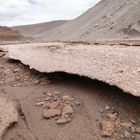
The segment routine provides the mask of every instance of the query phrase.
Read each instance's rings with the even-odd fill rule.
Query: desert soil
[[[0,94],[8,97],[13,98],[18,101],[19,121],[7,131],[3,137],[3,140],[70,140],[94,140],[102,140],[106,139],[117,140],[139,140],[140,138],[139,132],[140,120],[140,98],[125,94],[121,90],[116,87],[108,85],[104,83],[75,75],[71,75],[63,73],[59,73],[51,74],[40,73],[34,70],[30,70],[29,67],[22,64],[18,61],[8,60],[10,59],[5,58],[4,53],[0,52]],[[72,109],[71,116],[69,121],[63,124],[57,124],[56,121],[57,118],[45,119],[43,116],[44,104],[40,103],[45,99],[49,97],[53,97],[55,101],[59,99],[62,105],[68,104]],[[73,99],[68,102],[63,101],[62,97],[68,97]],[[60,106],[59,109],[63,109]]]

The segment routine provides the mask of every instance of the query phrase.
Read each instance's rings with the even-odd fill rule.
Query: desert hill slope
[[[38,35],[38,37],[43,38],[47,40],[90,40],[97,39],[118,38],[131,38],[140,37],[140,0],[103,0],[100,2],[95,6],[79,17],[71,21],[66,23],[63,25],[53,29],[47,32],[42,32],[42,33]]]
[[[4,26],[0,26],[0,41],[12,41],[21,40],[23,38],[19,33],[15,31],[10,28]]]
[[[75,40],[80,41],[91,41],[97,39],[114,39],[131,38],[131,39],[140,37],[140,0],[102,0],[96,5],[90,9],[82,15],[77,18],[60,25],[56,27],[51,23],[49,23],[49,26],[44,26],[44,24],[33,25],[27,26],[23,26],[22,29],[18,28],[17,29],[23,33],[30,35],[34,37],[48,41],[54,41],[58,40],[63,41],[71,41]]]
[[[59,20],[61,21],[56,21],[48,22],[37,24],[29,25],[17,26],[13,27],[13,29],[18,31],[24,36],[33,37],[38,36],[36,35],[43,33],[41,32],[47,31],[51,29],[61,25],[67,22],[66,20]]]

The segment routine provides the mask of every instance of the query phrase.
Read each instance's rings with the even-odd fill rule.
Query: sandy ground
[[[81,77],[74,75],[70,75],[63,73],[49,74],[40,73],[30,69],[26,66],[22,65],[19,61],[12,61],[3,57],[0,58],[0,80],[1,78],[0,87],[0,93],[8,97],[12,97],[18,100],[19,104],[19,112],[20,118],[18,123],[8,130],[6,134],[4,135],[3,140],[61,140],[85,140],[83,139],[92,140],[102,140],[106,139],[119,140],[127,140],[131,139],[138,140],[140,136],[129,129],[120,129],[110,138],[105,138],[101,136],[101,128],[100,124],[105,118],[107,113],[116,111],[119,115],[120,122],[135,122],[133,125],[134,128],[140,126],[140,99],[123,93],[123,92],[114,86],[110,86],[104,83],[92,80],[87,78]],[[42,116],[42,107],[36,107],[35,104],[36,99],[44,97],[44,92],[50,92],[54,94],[58,92],[63,95],[65,94],[73,97],[81,103],[79,107],[74,111],[73,115],[73,119],[70,123],[62,125],[58,125],[54,123],[54,120],[45,120]],[[110,107],[106,111],[106,106]],[[39,82],[35,81],[39,80]]]

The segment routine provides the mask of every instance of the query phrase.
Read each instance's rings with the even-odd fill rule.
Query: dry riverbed
[[[140,98],[125,94],[121,90],[116,87],[108,85],[104,83],[75,75],[71,75],[64,73],[59,73],[51,74],[41,73],[34,70],[30,70],[29,67],[22,64],[18,61],[15,61],[7,59],[4,52],[0,52],[0,98],[6,98],[7,100],[11,100],[12,103],[15,102],[13,105],[14,109],[18,111],[18,121],[16,117],[8,123],[14,122],[11,125],[7,125],[3,135],[3,140],[71,140],[81,140],[85,139],[90,140],[92,139],[99,140],[109,139],[114,140],[140,140]],[[1,112],[0,117],[1,118],[3,114]]]

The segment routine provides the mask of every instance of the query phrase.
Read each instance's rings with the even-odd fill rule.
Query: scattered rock
[[[79,106],[81,105],[81,103],[77,101],[74,103]]]
[[[35,106],[42,106],[46,103],[44,101],[40,102],[42,101],[35,103]]]
[[[119,118],[118,117],[116,113],[112,114],[110,113],[106,115],[110,120],[115,121]]]
[[[58,100],[56,101],[49,102],[46,104],[48,108],[53,109],[57,109],[59,107],[60,103],[60,101]]]
[[[48,119],[56,117],[55,118],[56,124],[65,124],[71,121],[71,115],[72,115],[74,111],[73,108],[74,108],[78,107],[81,103],[77,101],[73,100],[75,99],[73,98],[68,95],[66,95],[64,96],[57,92],[54,93],[50,92],[43,92],[44,95],[39,99],[37,99],[35,105],[38,106],[42,106],[43,109],[44,107],[43,113],[44,114],[42,114],[44,118]]]
[[[36,81],[33,83],[38,84],[40,83],[40,80],[34,80]]]
[[[64,115],[68,114],[72,114],[73,112],[73,110],[71,106],[65,106],[62,113]]]
[[[14,69],[13,71],[14,73],[19,72],[19,69]]]
[[[48,101],[52,99],[53,98],[49,97],[47,97],[43,100]]]
[[[103,121],[101,124],[102,131],[101,136],[106,137],[110,137],[114,134],[115,130],[115,123],[112,121]]]
[[[134,133],[135,133],[135,128],[133,127],[131,127],[131,132]]]
[[[136,121],[132,120],[131,119],[131,123],[135,125],[136,123]]]
[[[106,111],[110,110],[112,108],[110,106],[106,105],[105,108]]]
[[[125,129],[124,133],[124,137],[127,138],[131,138],[131,134],[127,131]]]
[[[101,113],[105,112],[101,109],[99,109],[99,112]]]
[[[56,124],[65,124],[71,121],[71,119],[69,117],[65,118],[67,117],[63,117],[59,118],[57,121],[56,119]]]
[[[139,134],[140,134],[140,127],[137,127],[135,130],[136,133]]]
[[[131,128],[133,124],[130,122],[123,122],[125,123],[121,123],[121,126],[127,129],[130,129]]]
[[[16,76],[16,80],[20,80],[21,78],[18,76]]]
[[[47,96],[51,97],[52,95],[52,93],[48,93],[50,92],[46,93]]]
[[[67,101],[71,101],[75,99],[69,96],[70,95],[66,95],[62,97],[63,99],[63,100]]]
[[[59,109],[47,109],[49,110],[44,110],[43,113],[43,117],[47,119],[53,118],[54,117],[62,115],[61,114],[61,110]]]

